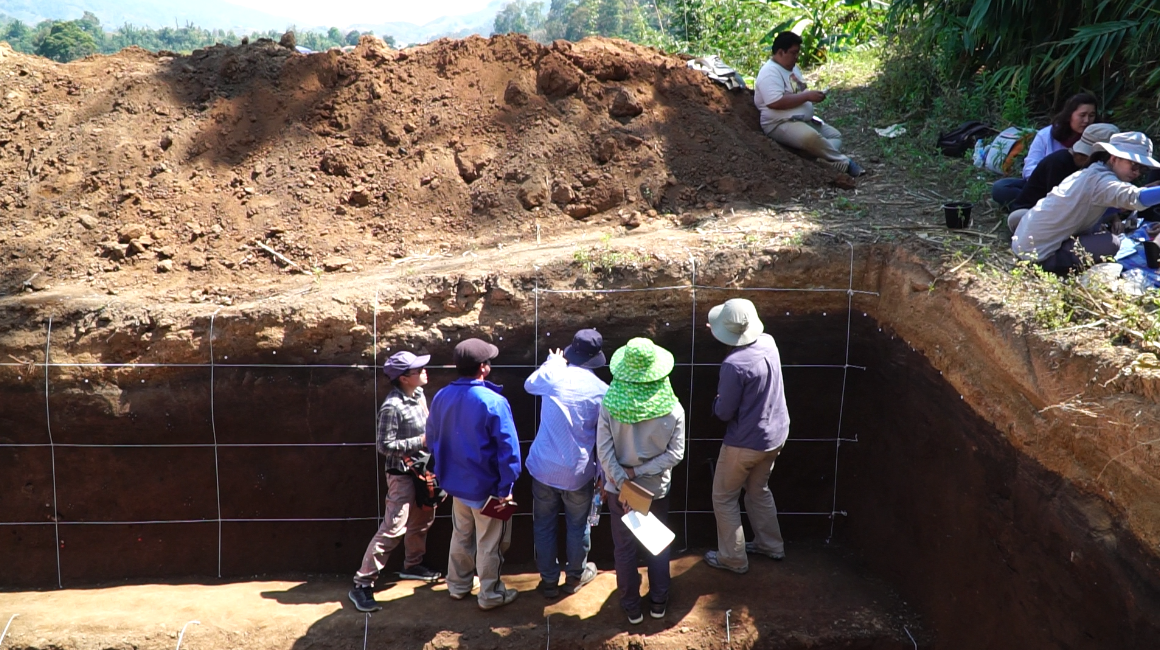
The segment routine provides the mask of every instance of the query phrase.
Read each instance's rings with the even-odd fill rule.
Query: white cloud
[[[342,27],[353,24],[370,24],[399,21],[422,24],[443,16],[451,16],[469,13],[481,9],[487,4],[487,0],[426,0],[422,2],[398,0],[225,0],[232,4],[262,11],[293,20],[301,27],[325,25]]]

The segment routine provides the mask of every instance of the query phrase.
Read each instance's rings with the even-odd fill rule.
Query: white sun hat
[[[1096,143],[1094,147],[1105,151],[1114,156],[1126,159],[1149,167],[1160,168],[1160,162],[1152,158],[1153,148],[1151,140],[1144,134],[1140,132],[1125,132],[1112,135],[1109,142]]]

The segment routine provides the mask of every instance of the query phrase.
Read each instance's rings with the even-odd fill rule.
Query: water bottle
[[[603,490],[596,490],[594,493],[588,517],[588,523],[590,527],[598,526],[600,519],[600,514],[603,503]]]

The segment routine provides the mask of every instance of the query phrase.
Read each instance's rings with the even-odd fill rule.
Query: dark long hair
[[[1053,118],[1051,128],[1051,137],[1059,143],[1083,135],[1074,133],[1070,126],[1071,116],[1080,106],[1089,104],[1098,107],[1097,99],[1089,93],[1079,93],[1069,98],[1065,103],[1061,111]]]

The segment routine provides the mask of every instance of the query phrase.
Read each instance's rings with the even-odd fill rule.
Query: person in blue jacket
[[[449,553],[447,582],[449,595],[456,600],[464,599],[472,591],[474,575],[479,577],[478,605],[487,611],[515,601],[518,592],[505,586],[500,576],[504,552],[510,544],[510,521],[493,518],[481,512],[490,497],[511,503],[513,486],[521,472],[520,448],[509,402],[501,395],[502,387],[485,380],[491,370],[490,362],[499,354],[495,345],[473,338],[462,341],[455,347],[454,357],[458,378],[439,391],[432,400],[426,428],[427,444],[434,457],[435,473],[445,491],[453,497],[452,521],[453,531]]]

